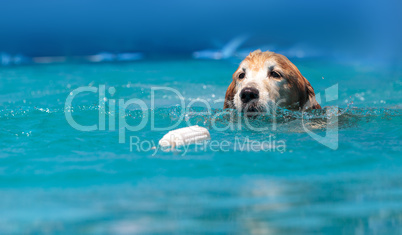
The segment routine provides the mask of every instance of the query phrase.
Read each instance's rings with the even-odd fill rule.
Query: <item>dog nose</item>
[[[249,87],[247,87],[241,90],[240,95],[241,100],[243,103],[247,103],[251,101],[251,100],[258,99],[259,97],[259,90],[255,89],[257,88]]]

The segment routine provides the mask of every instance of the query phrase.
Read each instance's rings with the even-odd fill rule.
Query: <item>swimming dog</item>
[[[224,109],[229,108],[250,114],[254,114],[263,113],[274,107],[283,107],[293,110],[301,110],[322,109],[315,98],[315,93],[313,88],[307,79],[303,77],[298,68],[283,55],[268,51],[264,52],[260,50],[253,51],[243,60],[238,68],[233,75],[233,79],[226,92],[224,105]]]

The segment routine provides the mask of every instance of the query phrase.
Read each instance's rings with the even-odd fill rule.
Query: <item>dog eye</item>
[[[274,71],[271,71],[270,76],[274,78],[278,78],[277,79],[281,78],[281,76],[278,72]]]
[[[243,79],[245,77],[245,73],[244,72],[239,74],[239,79]]]

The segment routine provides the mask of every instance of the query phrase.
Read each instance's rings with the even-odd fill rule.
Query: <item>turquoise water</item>
[[[196,113],[205,110],[203,103],[198,103],[180,120],[181,111],[180,98],[168,91],[155,92],[155,107],[151,106],[151,88],[157,86],[174,88],[183,95],[186,105],[198,98],[212,103],[213,114],[221,111],[224,94],[239,61],[199,61],[183,59],[138,61],[134,63],[42,65],[0,68],[0,233],[108,233],[112,234],[195,233],[273,234],[306,233],[378,233],[387,234],[398,233],[402,224],[402,161],[401,157],[402,131],[402,84],[401,67],[316,60],[302,60],[294,62],[324,100],[326,88],[338,84],[338,99],[322,104],[332,107],[339,106],[338,123],[338,148],[334,150],[314,140],[302,127],[300,113],[281,110],[278,115],[277,127],[258,132],[244,127],[241,122],[222,116],[217,119],[218,126],[242,126],[224,131],[211,128],[211,115]],[[175,123],[182,127],[189,123],[207,127],[211,134],[211,141],[228,142],[228,148],[224,151],[192,147],[186,151],[130,151],[130,135],[152,146],[168,131],[152,130],[151,120],[139,131],[125,131],[125,143],[119,143],[119,122],[115,118],[115,128],[110,128],[109,120],[116,116],[110,109],[109,100],[140,98],[147,107],[148,116],[133,106],[128,109],[125,119],[130,125],[135,125],[145,118],[150,120],[153,113],[155,127],[166,127]],[[74,89],[84,86],[99,88],[100,84],[115,88],[115,95],[106,94],[106,129],[85,132],[74,129],[66,122],[65,111],[72,112],[75,122],[85,125],[99,124],[99,94],[87,92],[77,95],[70,107],[65,107],[65,100]],[[286,143],[282,148],[272,147],[262,151],[242,150],[236,149],[236,136],[239,140],[262,141],[272,139],[278,143]],[[314,133],[325,136],[328,115],[325,110],[309,114],[306,122]],[[252,125],[260,127],[273,125],[270,115],[249,120]],[[244,147],[251,147],[251,142],[246,142]]]

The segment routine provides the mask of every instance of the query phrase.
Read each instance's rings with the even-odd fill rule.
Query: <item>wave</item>
[[[218,127],[229,125],[241,125],[247,123],[255,127],[261,127],[275,123],[279,125],[302,121],[307,122],[319,128],[325,128],[325,123],[330,119],[336,117],[340,125],[344,127],[356,125],[359,121],[369,121],[373,119],[387,119],[398,118],[402,116],[402,110],[400,107],[384,108],[346,108],[328,107],[318,110],[314,110],[306,112],[295,111],[278,108],[274,114],[262,114],[252,117],[245,117],[244,114],[240,113],[235,110],[211,109],[210,110],[200,107],[194,107],[190,109],[184,109],[179,106],[168,107],[144,110],[127,110],[125,114],[125,118],[127,122],[138,121],[144,118],[150,119],[170,125],[176,122],[180,123],[178,127],[189,125],[198,125],[208,127],[215,125]],[[57,108],[33,107],[25,106],[15,109],[0,109],[0,120],[5,121],[10,119],[25,118],[38,118],[44,115],[64,115],[64,112],[72,112],[74,117],[85,119],[97,119],[99,110],[98,105],[90,105],[86,106],[77,106],[65,108]],[[114,112],[105,112],[106,116],[114,117],[118,121],[118,111]]]

